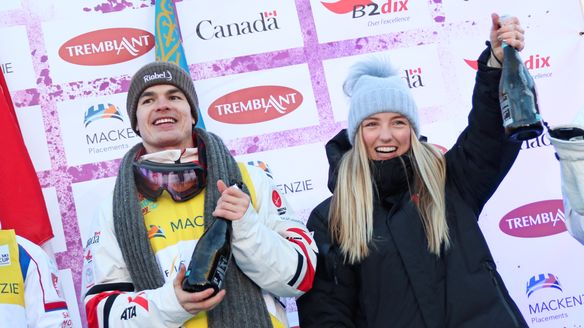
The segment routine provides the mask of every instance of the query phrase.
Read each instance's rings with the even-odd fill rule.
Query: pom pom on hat
[[[347,133],[350,141],[353,145],[355,139],[355,135],[361,122],[366,118],[372,115],[383,112],[389,112],[398,113],[406,117],[409,121],[416,135],[419,136],[419,119],[417,107],[413,98],[411,91],[403,79],[399,76],[397,71],[393,68],[388,59],[377,57],[370,57],[353,65],[350,69],[348,76],[343,85],[343,89],[346,95],[351,98],[350,104]]]

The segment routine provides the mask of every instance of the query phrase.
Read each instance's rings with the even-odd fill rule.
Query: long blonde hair
[[[370,165],[360,126],[355,137],[354,147],[343,156],[339,165],[337,183],[332,197],[329,215],[329,226],[333,241],[339,244],[340,249],[347,263],[354,264],[364,260],[369,254],[369,245],[373,236],[373,202],[374,194]],[[411,137],[411,147],[410,154],[414,171],[413,190],[409,190],[418,201],[416,203],[428,243],[428,250],[439,257],[443,246],[448,249],[450,242],[446,213],[445,192],[446,168],[444,156],[436,147],[424,142],[420,142],[412,130]]]

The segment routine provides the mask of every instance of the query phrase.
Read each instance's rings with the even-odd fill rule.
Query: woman
[[[502,60],[501,40],[521,51],[524,47],[523,32],[516,18],[506,19],[502,25],[497,14],[492,14],[491,44],[478,59],[479,66],[473,97],[473,108],[469,116],[469,124],[450,151],[443,155],[431,145],[419,140],[419,122],[416,106],[409,90],[398,76],[379,60],[365,61],[353,66],[344,87],[351,100],[347,131],[342,131],[326,145],[330,164],[329,181],[333,196],[314,208],[308,221],[320,251],[313,289],[298,300],[300,327],[461,327],[484,328],[527,327],[526,322],[505,288],[477,222],[480,212],[514,162],[521,145],[509,141],[504,134],[498,98],[498,86],[501,73],[498,62]]]

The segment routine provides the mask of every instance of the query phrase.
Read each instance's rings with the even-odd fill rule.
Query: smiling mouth
[[[395,152],[397,149],[397,147],[393,147],[387,146],[389,147],[376,147],[375,150],[376,152],[383,153],[387,154]]]
[[[159,118],[153,122],[153,125],[157,126],[158,125],[172,123],[176,123],[177,121],[176,119],[172,118]]]

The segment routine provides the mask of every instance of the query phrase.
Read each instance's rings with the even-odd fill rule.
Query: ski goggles
[[[192,198],[205,188],[206,184],[206,170],[202,167],[195,163],[187,163],[169,164],[153,162],[148,160],[140,160],[133,163],[133,168],[137,189],[143,196],[151,200],[155,200],[166,190],[174,201],[181,202],[186,201]]]

